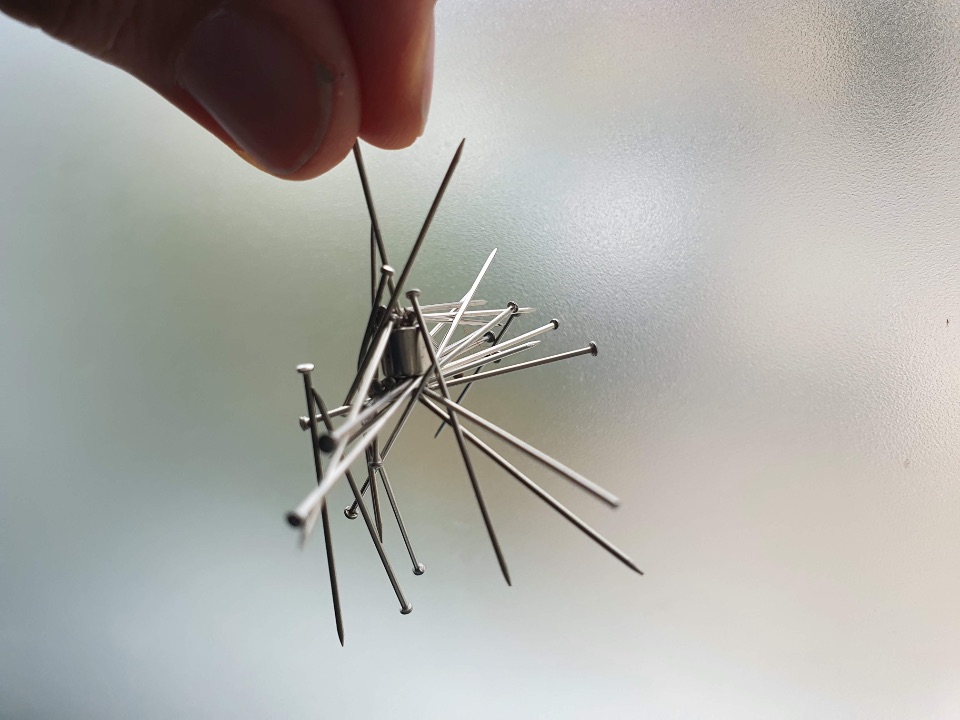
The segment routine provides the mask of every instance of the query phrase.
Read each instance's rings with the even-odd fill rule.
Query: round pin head
[[[297,366],[296,369],[298,373],[303,374],[311,373],[315,369],[315,365],[311,363],[305,363]]]

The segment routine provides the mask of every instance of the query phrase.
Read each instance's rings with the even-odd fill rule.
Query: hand
[[[334,167],[346,155],[357,137],[382,148],[405,148],[422,133],[430,100],[433,71],[433,0],[0,0],[0,10],[100,59],[120,67],[153,88],[253,164],[277,176],[296,180],[312,178]]]

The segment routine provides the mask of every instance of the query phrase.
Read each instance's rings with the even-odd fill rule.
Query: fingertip
[[[410,0],[401,4],[382,0],[339,0],[338,5],[352,40],[362,88],[362,116],[360,120],[360,137],[366,142],[382,149],[392,150],[405,148],[413,144],[424,132],[432,97],[435,45],[434,0]]]

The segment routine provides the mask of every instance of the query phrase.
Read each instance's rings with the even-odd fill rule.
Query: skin
[[[345,157],[357,138],[384,149],[409,147],[424,130],[430,98],[433,72],[434,0],[0,0],[0,11],[90,55],[118,67],[144,82],[249,162],[277,176],[293,180],[311,179],[333,168]],[[255,79],[234,78],[237,88],[226,113],[204,96],[204,87],[220,92],[224,73],[255,74],[265,65],[255,56],[249,63],[235,62],[236,53],[211,44],[211,20],[231,13],[242,15],[246,35],[258,35],[260,26],[267,29],[274,52],[284,53],[284,42],[292,47],[285,56],[309,59],[302,67],[317,68],[323,93],[313,94],[313,73],[303,72],[306,79],[273,114],[267,100],[275,84],[261,82],[264,92],[243,97],[245,88],[255,86]],[[220,66],[207,85],[190,81],[207,72],[204,64]],[[250,125],[257,129],[252,135],[243,133]],[[287,79],[297,73],[277,73]],[[270,147],[287,142],[287,148]]]

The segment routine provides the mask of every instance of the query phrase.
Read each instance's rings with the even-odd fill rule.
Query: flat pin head
[[[388,265],[382,265],[381,268],[381,274],[385,276],[391,276],[395,275],[395,270],[392,266]]]
[[[310,373],[315,369],[315,365],[311,363],[305,363],[297,366],[296,369],[298,373],[302,374],[306,374]]]

